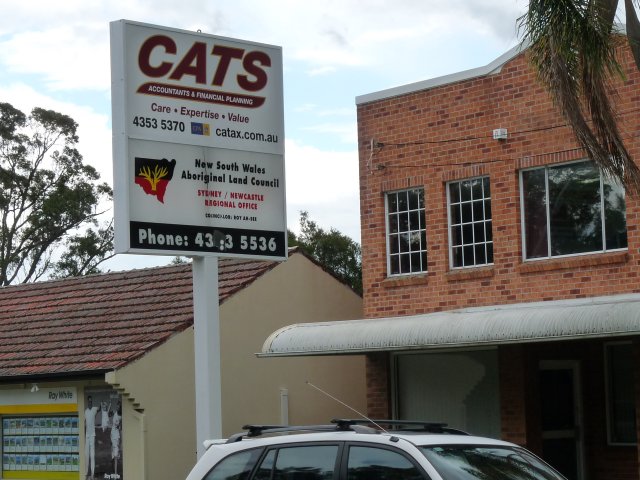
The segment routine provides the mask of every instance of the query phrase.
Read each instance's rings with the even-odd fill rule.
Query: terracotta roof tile
[[[0,378],[6,379],[38,376],[91,374],[119,368],[139,358],[175,334],[193,326],[191,264],[171,266],[110,273],[53,281],[4,287],[0,288]],[[220,259],[219,264],[219,301],[222,302],[276,266],[278,262],[232,259]]]

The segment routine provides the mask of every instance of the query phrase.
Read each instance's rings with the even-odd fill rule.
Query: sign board
[[[168,255],[254,257],[281,260],[286,258],[287,246],[285,197],[282,50],[278,47],[121,20],[111,23],[112,91],[115,219],[115,249],[117,253],[142,253]]]

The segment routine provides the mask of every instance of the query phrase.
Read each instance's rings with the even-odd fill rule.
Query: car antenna
[[[349,409],[384,432],[389,434],[389,432],[373,420],[349,405],[343,402],[334,396],[307,380],[304,382],[311,387],[315,389],[337,402]]]

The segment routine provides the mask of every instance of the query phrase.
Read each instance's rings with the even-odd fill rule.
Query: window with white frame
[[[452,268],[466,267],[493,264],[493,256],[491,197],[489,177],[478,177],[449,183],[447,190],[449,221],[449,232],[450,264]]]
[[[419,188],[386,193],[387,246],[388,275],[400,275],[427,272],[427,246],[425,221],[424,190]]]
[[[623,249],[627,247],[626,209],[624,190],[620,184],[603,176],[591,161],[581,161],[571,163],[524,170],[520,172],[524,259],[534,259]]]
[[[631,342],[614,342],[605,344],[605,356],[607,388],[607,427],[610,444],[633,444],[637,443],[636,424],[635,391],[633,348]]]

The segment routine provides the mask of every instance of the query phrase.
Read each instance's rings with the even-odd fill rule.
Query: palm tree
[[[621,136],[614,104],[615,90],[611,89],[613,75],[624,76],[614,52],[624,37],[613,27],[619,0],[530,0],[528,12],[517,20],[523,35],[523,43],[529,46],[530,59],[540,78],[572,128],[579,143],[606,175],[619,180],[628,188],[640,193],[640,169],[630,157]],[[624,0],[626,13],[626,35],[638,69],[640,70],[640,24],[634,6],[639,0]]]

